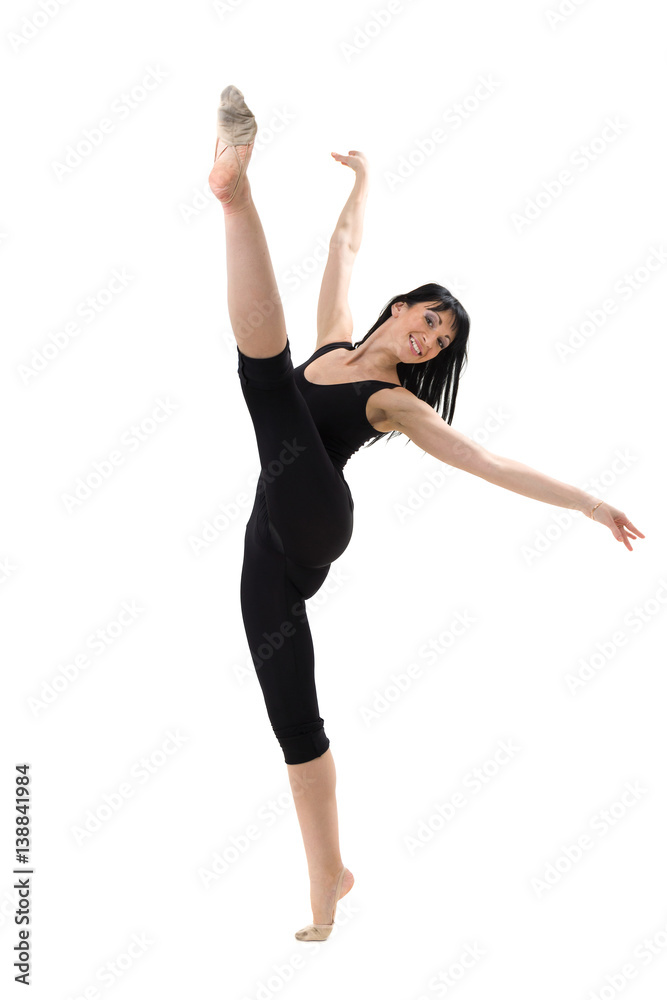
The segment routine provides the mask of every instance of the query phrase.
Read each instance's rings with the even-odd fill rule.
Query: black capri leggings
[[[269,718],[287,764],[300,764],[322,755],[329,747],[318,705],[314,673],[314,650],[304,602],[322,587],[333,561],[344,552],[352,536],[354,503],[348,485],[326,450],[308,407],[293,378],[294,369],[288,340],[281,353],[269,358],[249,358],[238,349],[238,371],[242,390],[254,427],[261,466],[254,503],[246,528],[240,591],[244,627]]]

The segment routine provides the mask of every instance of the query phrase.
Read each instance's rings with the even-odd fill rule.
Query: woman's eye
[[[426,318],[431,328],[433,328],[434,324],[433,320],[431,316],[427,315]]]

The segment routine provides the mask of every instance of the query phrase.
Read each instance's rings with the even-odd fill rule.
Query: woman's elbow
[[[500,457],[481,446],[477,446],[477,450],[471,460],[469,471],[473,474],[491,483],[496,483],[499,475],[501,461]]]

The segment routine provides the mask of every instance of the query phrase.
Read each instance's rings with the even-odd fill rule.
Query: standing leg
[[[315,682],[314,650],[304,602],[319,590],[329,569],[298,566],[274,545],[267,519],[263,491],[258,491],[246,530],[241,588],[241,603],[246,634],[271,723],[283,751],[307,858],[313,923],[328,923],[332,909],[334,888],[342,865],[339,842],[334,762],[319,712]],[[340,895],[348,893],[354,882],[353,874],[346,869]]]
[[[287,766],[290,783],[306,853],[310,880],[310,898],[314,923],[327,923],[330,919],[337,875],[343,866],[340,854],[337,805],[335,793],[336,773],[332,754],[329,749],[319,757],[305,763]],[[343,879],[341,898],[352,888],[354,881],[352,873],[347,869]]]

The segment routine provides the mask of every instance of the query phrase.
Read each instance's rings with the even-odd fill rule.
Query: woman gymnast
[[[225,220],[228,307],[238,355],[238,376],[255,432],[261,467],[252,511],[246,526],[240,595],[244,627],[271,724],[284,755],[307,858],[313,922],[295,933],[298,940],[326,940],[333,927],[337,901],[352,889],[354,875],[342,864],[339,843],[335,769],[316,695],[313,646],[304,602],[321,588],[332,564],[350,544],[354,503],[342,470],[350,456],[367,442],[400,432],[437,459],[506,489],[548,504],[579,510],[606,527],[632,551],[629,539],[645,538],[623,512],[589,494],[510,459],[498,456],[451,427],[460,373],[465,363],[470,318],[461,304],[445,287],[431,283],[392,298],[362,341],[352,344],[353,325],[347,297],[354,259],[360,247],[368,182],[367,162],[361,151],[330,155],[355,172],[354,186],[332,235],[318,303],[316,351],[303,364],[293,367],[283,310],[264,233],[246,175],[258,125],[236,86],[224,88],[218,110],[216,148],[208,185],[223,207]]]

